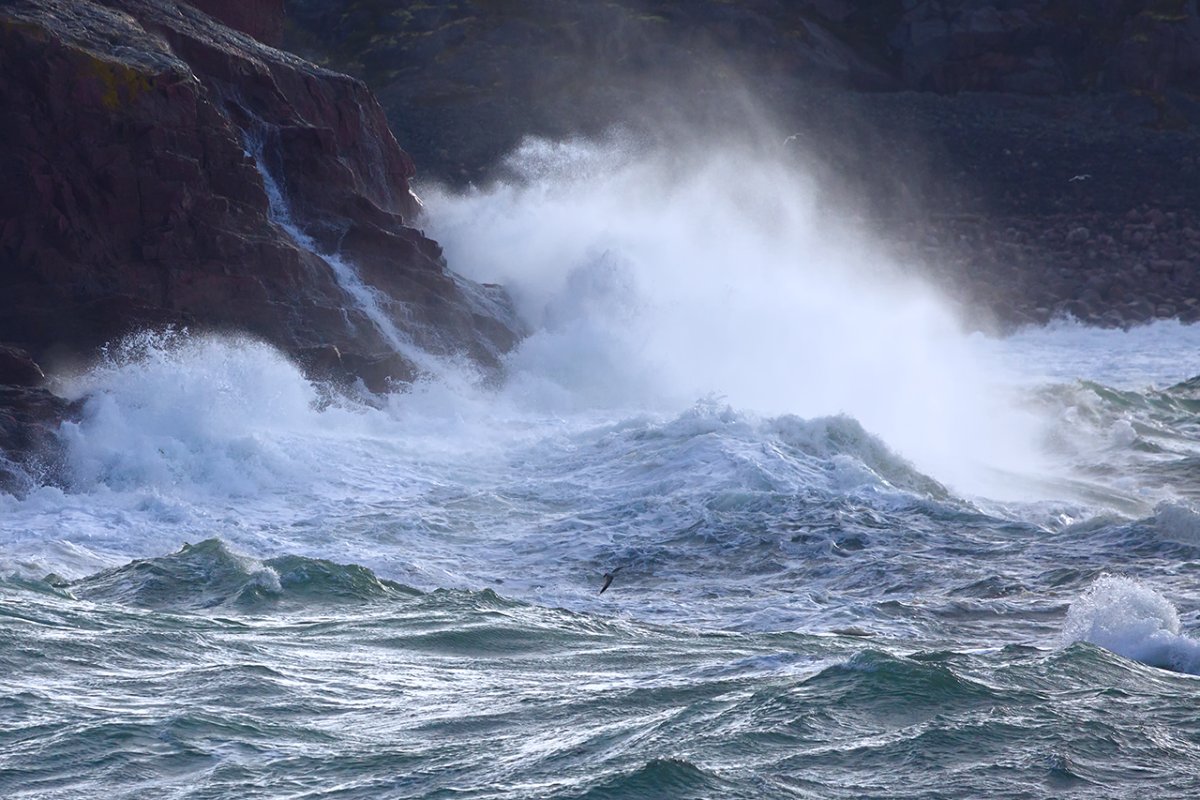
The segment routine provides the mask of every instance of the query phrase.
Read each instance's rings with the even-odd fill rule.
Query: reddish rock
[[[260,41],[278,48],[282,44],[284,24],[284,0],[203,0],[189,0],[190,4],[200,9],[229,27],[247,34]]]
[[[338,348],[332,345],[325,345],[302,349],[295,354],[296,359],[306,373],[315,377],[320,380],[335,380],[343,377],[347,369]]]
[[[349,374],[358,377],[369,391],[379,394],[388,392],[401,385],[412,382],[419,375],[411,363],[397,354],[393,354],[372,358],[363,358],[356,356],[343,359]]]
[[[36,387],[45,382],[45,375],[39,365],[22,349],[7,345],[0,344],[0,384],[27,387]]]
[[[408,185],[414,166],[390,132],[378,103],[362,83],[251,40],[279,41],[281,3],[198,2],[207,12],[173,0],[18,0],[0,5],[0,245],[0,340],[15,343],[0,348],[0,491],[17,491],[54,479],[60,455],[54,430],[73,408],[39,386],[45,378],[33,358],[84,360],[102,345],[139,328],[183,325],[195,330],[234,330],[259,336],[292,354],[315,377],[349,381],[358,377],[381,392],[413,379],[416,371],[340,285],[327,259],[303,245],[309,236],[330,253],[345,239],[364,258],[363,278],[375,287],[396,328],[433,353],[468,354],[492,371],[519,335],[506,297],[448,273],[438,246],[405,224],[420,208]],[[253,153],[260,153],[283,199],[273,208]],[[239,27],[241,34],[213,20],[213,16]]]
[[[191,5],[164,0],[20,0],[0,6],[0,214],[0,336],[34,353],[84,354],[140,326],[185,325],[195,329],[235,329],[262,337],[291,353],[328,345],[370,361],[392,352],[383,335],[342,289],[328,263],[303,247],[273,218],[264,181],[250,152],[260,152],[288,202],[293,222],[331,253],[352,231],[371,231],[367,272],[389,308],[412,310],[410,317],[396,315],[396,325],[438,353],[469,353],[492,369],[518,336],[504,303],[479,304],[479,288],[446,272],[438,247],[405,224],[420,208],[408,185],[414,165],[394,140],[378,103],[362,83],[258,43],[218,23]],[[205,8],[234,22],[232,4],[209,3]],[[258,12],[274,5],[243,3]]]
[[[38,485],[62,482],[63,447],[55,433],[61,422],[79,412],[79,404],[72,404],[44,389],[30,386],[0,383],[0,492],[20,494]]]

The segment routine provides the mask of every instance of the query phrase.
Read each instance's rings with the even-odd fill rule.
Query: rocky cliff
[[[302,61],[233,30],[188,4],[153,0],[40,0],[0,6],[0,159],[5,177],[0,190],[0,340],[16,343],[41,358],[88,351],[141,325],[180,324],[196,329],[231,329],[258,335],[293,353],[328,345],[365,359],[393,353],[385,331],[351,299],[329,263],[297,240],[297,229],[322,252],[356,259],[387,313],[417,345],[434,352],[464,352],[491,366],[516,338],[503,312],[503,301],[447,272],[437,245],[408,224],[419,209],[408,183],[415,167],[393,138],[379,105],[361,82]],[[273,180],[281,193],[273,208],[267,190]]]
[[[185,326],[194,331],[237,331],[266,339],[320,372],[363,377],[373,389],[414,376],[411,353],[464,354],[492,370],[519,334],[502,292],[472,284],[448,271],[437,245],[412,226],[420,205],[408,186],[415,167],[391,133],[379,104],[361,81],[310,64],[227,26],[192,4],[167,0],[16,0],[0,7],[0,338],[46,366],[85,359],[104,344],[143,326]],[[280,4],[236,5],[209,1],[198,4],[265,39],[278,38]],[[10,435],[0,449],[20,442]]]

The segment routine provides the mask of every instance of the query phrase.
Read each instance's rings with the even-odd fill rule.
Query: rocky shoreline
[[[22,471],[54,472],[54,426],[79,409],[47,391],[40,370],[87,362],[104,345],[138,329],[173,327],[251,335],[274,344],[315,378],[355,383],[380,393],[420,375],[412,353],[464,356],[494,377],[523,332],[503,288],[477,285],[453,273],[438,244],[413,227],[421,206],[409,187],[417,166],[391,133],[397,130],[429,177],[460,186],[494,177],[501,157],[526,133],[554,137],[595,134],[616,123],[653,136],[665,119],[703,130],[787,133],[836,214],[859,217],[900,264],[933,280],[962,305],[968,326],[995,332],[1069,315],[1091,325],[1127,327],[1157,319],[1200,321],[1200,8],[1178,0],[966,2],[727,2],[720,0],[534,0],[517,6],[469,0],[438,4],[398,4],[380,0],[271,0],[255,4],[210,0],[13,0],[0,6],[0,347],[0,490],[18,488]]]
[[[1184,323],[1200,322],[1200,213],[1143,206],[1118,216],[1097,212],[1044,217],[973,218],[967,217],[935,219],[921,242],[900,245],[929,267],[934,277],[971,310],[974,324],[983,329],[1004,331],[1025,324],[1043,324],[1055,318],[1072,317],[1089,325],[1125,328],[1159,319],[1177,319]]]
[[[27,352],[11,346],[0,345],[0,491],[18,493],[33,488],[34,483],[55,483],[59,475],[61,453],[56,431],[63,420],[79,414],[79,407],[56,395],[45,387],[46,375]]]
[[[136,331],[173,328],[251,336],[273,344],[318,378],[363,382],[374,392],[413,380],[420,372],[414,353],[465,356],[492,374],[522,333],[503,290],[474,284],[450,271],[438,245],[412,225],[421,208],[409,185],[415,166],[392,135],[378,102],[362,82],[304,61],[247,34],[277,39],[282,29],[282,3],[236,4],[215,0],[18,0],[0,5],[0,277],[0,342],[15,373],[0,372],[0,444],[10,485],[15,461],[55,462],[47,426],[73,409],[47,392],[35,373],[88,363],[106,345]],[[201,9],[206,9],[247,30],[232,29]]]

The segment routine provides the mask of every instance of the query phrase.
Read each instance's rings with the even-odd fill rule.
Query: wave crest
[[[287,477],[294,479],[304,473],[286,446],[286,434],[316,430],[318,392],[291,362],[267,344],[247,339],[189,335],[172,332],[134,336],[112,349],[96,367],[68,382],[66,395],[84,400],[81,421],[64,423],[61,433],[67,447],[69,464],[76,488],[89,489],[101,484],[116,489],[145,486],[203,485],[224,494],[243,495]]]
[[[847,472],[849,458],[865,469],[866,475],[885,485],[937,499],[948,499],[951,495],[942,484],[917,470],[915,466],[891,450],[880,438],[869,433],[857,419],[843,415],[804,420],[790,415],[777,418],[771,426],[773,431],[785,443],[811,456],[830,460]]]
[[[1069,607],[1064,628],[1064,640],[1068,643],[1086,641],[1122,656],[1148,665],[1181,672],[1200,674],[1200,641],[1182,634],[1178,611],[1172,603],[1156,591],[1130,578],[1105,574],[1097,579],[1089,589]]]
[[[177,552],[161,557],[140,560],[86,577],[69,585],[73,593],[86,599],[120,603],[159,610],[182,611],[229,608],[240,610],[260,610],[286,602],[297,604],[344,602],[360,602],[397,595],[415,594],[415,590],[381,579],[364,567],[289,555],[262,561],[232,551],[220,539],[210,539],[194,545],[186,544]]]
[[[604,798],[664,797],[681,798],[706,798],[723,794],[732,788],[728,783],[701,769],[689,761],[681,758],[657,758],[647,762],[633,772],[607,781],[591,789],[580,796],[579,800],[600,800]]]
[[[1164,503],[1159,505],[1153,518],[1154,527],[1166,539],[1183,544],[1200,545],[1200,514],[1192,507],[1177,503]]]

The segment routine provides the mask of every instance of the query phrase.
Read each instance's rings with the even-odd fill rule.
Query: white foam
[[[1200,641],[1182,634],[1179,616],[1175,606],[1158,592],[1130,578],[1104,574],[1089,589],[1070,606],[1064,626],[1064,642],[1087,641],[1130,659],[1154,666],[1185,672],[1200,674]]]
[[[0,498],[0,540],[6,560],[76,575],[215,536],[253,557],[291,553],[359,563],[414,586],[485,586],[505,574],[505,591],[570,605],[580,598],[573,576],[618,553],[657,553],[663,533],[687,531],[713,509],[752,505],[766,495],[821,499],[831,493],[858,495],[869,505],[925,492],[920,475],[986,494],[994,487],[994,468],[1036,473],[1039,421],[1014,409],[995,384],[1007,380],[932,293],[819,213],[820,199],[792,168],[740,150],[635,154],[617,147],[577,145],[557,159],[536,143],[517,159],[542,181],[509,184],[461,197],[432,195],[431,216],[454,264],[478,279],[508,282],[534,334],[510,357],[507,382],[494,392],[449,369],[376,407],[323,403],[321,395],[284,356],[260,344],[231,338],[141,338],[68,384],[71,396],[87,398],[83,419],[65,427],[74,490],[38,489],[22,499]],[[1017,498],[1030,499],[1031,481],[1013,482]]]
[[[81,421],[65,423],[62,431],[76,488],[86,490],[102,484],[112,489],[186,484],[236,496],[253,494],[276,479],[294,483],[319,464],[299,463],[287,446],[288,434],[307,435],[319,430],[314,409],[318,395],[293,364],[269,346],[252,340],[144,334],[112,349],[100,364],[66,382],[62,390],[70,398],[86,398]]]
[[[526,178],[461,195],[426,190],[432,231],[457,269],[477,280],[505,284],[534,333],[511,360],[516,382],[539,381],[542,394],[583,406],[679,409],[701,396],[719,395],[736,408],[766,415],[789,413],[809,417],[848,413],[925,471],[967,492],[1004,491],[989,479],[995,467],[1024,472],[1041,469],[1037,446],[1040,422],[1011,403],[994,374],[999,368],[961,334],[957,320],[937,294],[881,255],[864,231],[851,229],[822,208],[823,199],[792,162],[736,143],[680,144],[673,152],[636,150],[619,142],[599,144],[528,141],[510,165]]]

